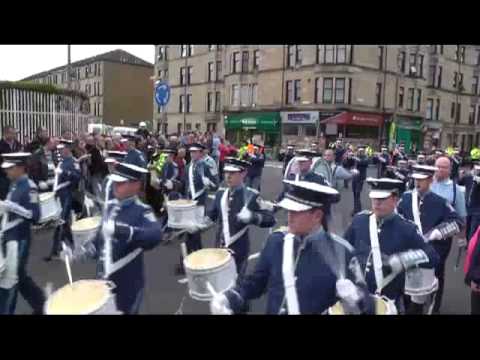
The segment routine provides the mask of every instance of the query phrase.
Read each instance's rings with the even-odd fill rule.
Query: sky
[[[67,45],[0,45],[0,81],[17,81],[34,74],[67,64],[68,51],[67,50]],[[122,49],[140,58],[154,64],[154,45],[71,45],[71,61],[73,62],[114,50],[118,49]]]

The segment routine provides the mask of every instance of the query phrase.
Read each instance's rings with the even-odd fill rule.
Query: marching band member
[[[61,215],[61,219],[64,223],[56,227],[53,245],[49,256],[44,259],[46,261],[50,261],[55,258],[57,260],[61,249],[61,242],[65,237],[73,247],[73,243],[71,231],[71,216],[73,197],[73,192],[77,185],[80,179],[80,169],[79,165],[72,156],[71,148],[73,145],[73,141],[64,139],[60,139],[60,143],[57,147],[61,152],[62,160],[55,170],[56,176],[58,177],[56,190],[54,189],[56,196],[60,199],[60,203],[62,208]]]
[[[390,156],[388,152],[388,148],[386,146],[382,146],[381,148],[381,152],[380,154],[376,154],[373,158],[374,163],[378,163],[378,177],[380,178],[384,177],[387,169],[387,166],[390,164],[391,160]]]
[[[245,277],[232,289],[222,294],[214,295],[210,307],[212,314],[221,314],[242,313],[248,311],[249,302],[267,293],[267,314],[320,314],[337,302],[337,292],[346,298],[354,298],[354,304],[363,312],[374,313],[372,304],[365,288],[355,286],[349,278],[353,278],[346,267],[351,263],[353,249],[345,240],[329,235],[321,226],[326,223],[323,209],[338,192],[333,188],[305,181],[293,181],[283,180],[291,186],[279,205],[288,211],[288,232],[274,232],[268,238],[253,272]],[[341,263],[345,264],[345,268],[334,268]],[[361,283],[357,277],[353,277],[355,283]],[[344,276],[339,278],[339,274],[343,272]],[[344,292],[354,296],[347,296]]]
[[[233,250],[233,254],[237,267],[237,272],[241,278],[246,270],[248,257],[250,252],[249,229],[249,225],[254,225],[264,228],[269,228],[275,226],[275,219],[272,211],[266,209],[260,196],[258,191],[249,187],[245,186],[244,182],[249,164],[249,162],[233,158],[226,158],[225,161],[224,171],[227,188],[220,188],[215,195],[215,199],[211,206],[207,212],[207,223],[212,224],[218,220],[219,226],[217,232],[216,247],[226,247]]]
[[[443,241],[458,233],[462,225],[462,221],[453,208],[445,199],[431,192],[430,189],[433,179],[434,174],[437,169],[436,167],[418,165],[413,167],[413,172],[411,176],[415,181],[415,190],[407,192],[403,194],[397,206],[397,212],[408,220],[413,221],[424,236],[426,241],[431,241],[434,248],[437,241]],[[428,299],[424,296],[411,296],[412,303],[407,311],[412,314],[422,314],[424,311],[423,307],[427,302]]]
[[[128,152],[120,151],[107,151],[107,156],[104,161],[107,166],[108,172],[109,174],[113,174],[118,164],[123,162]],[[103,201],[105,200],[105,193],[108,181],[110,180],[108,176],[102,181],[100,196],[101,196],[100,200]],[[113,187],[111,186],[109,190],[109,195],[108,199],[111,200],[115,198]]]
[[[396,304],[399,313],[403,312],[403,298],[405,283],[404,271],[419,265],[431,268],[435,266],[438,260],[438,256],[433,248],[425,242],[416,225],[396,213],[395,209],[397,204],[399,191],[402,185],[401,181],[387,178],[381,179],[368,178],[367,183],[372,187],[369,196],[372,201],[372,211],[364,211],[358,214],[353,218],[352,223],[346,231],[344,237],[356,250],[356,256],[365,272],[367,282],[370,292],[384,295]],[[386,275],[383,270],[387,270]]]
[[[292,173],[288,174],[285,180],[305,181],[314,182],[322,185],[326,185],[326,179],[321,175],[311,171],[311,167],[313,162],[313,158],[317,154],[313,151],[308,149],[303,149],[296,151],[295,161],[298,163],[298,173],[296,174]],[[282,200],[289,187],[288,183],[284,183],[283,191],[279,194],[276,200],[278,202]]]
[[[287,150],[284,156],[283,167],[282,173],[284,174],[289,163],[292,158],[295,157],[294,146],[295,145],[288,145],[287,148]]]
[[[11,182],[10,188],[6,200],[0,202],[0,209],[3,214],[0,239],[1,252],[5,254],[5,263],[1,264],[2,260],[0,257],[0,314],[14,314],[17,300],[17,293],[19,290],[21,294],[34,310],[34,314],[42,314],[45,300],[43,292],[27,273],[26,269],[30,250],[31,238],[31,224],[37,222],[40,216],[38,193],[35,183],[29,179],[26,172],[27,160],[31,155],[30,153],[12,153],[2,154],[4,161],[2,166]]]
[[[397,163],[398,164],[397,168],[396,166],[387,166],[387,169],[385,173],[385,177],[388,178],[400,180],[403,184],[403,186],[400,190],[400,196],[403,194],[408,187],[410,173],[408,169],[408,164],[407,160],[400,159]]]
[[[214,190],[218,187],[217,178],[212,175],[207,165],[202,160],[204,147],[202,144],[194,143],[189,146],[189,151],[191,155],[191,161],[188,165],[186,171],[186,179],[185,194],[187,198],[192,200],[197,201],[197,205],[205,207],[208,195],[208,190],[210,189]],[[197,229],[192,228],[190,233],[187,234],[187,238],[185,244],[189,253],[202,249],[201,236]],[[184,275],[184,270],[182,260],[176,267],[175,272],[178,275]]]
[[[141,190],[143,179],[148,170],[132,164],[119,163],[109,177],[113,184],[116,200],[109,204],[107,210],[102,218],[102,225],[94,240],[73,251],[68,247],[62,252],[63,256],[67,255],[71,259],[78,260],[93,258],[97,260],[97,277],[112,281],[115,285],[114,291],[118,309],[125,314],[138,314],[143,298],[145,283],[144,258],[143,252],[154,248],[162,240],[161,226],[156,220],[151,208],[139,200],[138,195]]]

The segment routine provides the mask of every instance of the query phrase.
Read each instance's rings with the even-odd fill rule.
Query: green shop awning
[[[407,130],[411,130],[422,131],[423,124],[423,120],[424,119],[420,118],[419,118],[397,117],[396,121],[396,127],[399,128]]]
[[[250,113],[234,114],[228,115],[225,119],[225,130],[237,130],[241,129],[246,130],[256,130],[271,133],[275,133],[280,132],[280,126],[281,120],[280,113],[276,112],[260,112],[256,113]]]

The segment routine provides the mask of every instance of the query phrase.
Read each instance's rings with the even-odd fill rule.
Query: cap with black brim
[[[190,151],[203,151],[205,148],[206,147],[201,144],[197,143],[194,143],[190,145],[188,149]]]
[[[438,168],[434,166],[422,165],[416,165],[412,167],[412,171],[411,178],[421,180],[427,179],[433,177]]]
[[[398,194],[398,193],[404,185],[403,181],[387,178],[367,178],[366,181],[372,188],[369,193],[369,199],[384,199],[389,197],[394,194]]]
[[[281,207],[289,211],[300,212],[309,210],[313,208],[323,208],[331,203],[334,197],[338,196],[338,191],[331,187],[307,181],[296,181],[284,180],[283,182],[289,185],[289,189],[285,196],[278,204]]]
[[[110,175],[109,179],[115,182],[140,181],[142,180],[144,175],[148,173],[147,169],[131,164],[119,163],[115,169],[114,173]]]
[[[6,169],[11,168],[15,166],[26,166],[26,161],[30,158],[32,154],[31,153],[23,152],[19,152],[17,153],[8,153],[2,154],[4,161],[1,166],[2,169]]]
[[[226,172],[241,172],[247,170],[247,169],[251,164],[250,162],[235,158],[231,157],[230,157],[225,158],[225,159],[223,171]]]

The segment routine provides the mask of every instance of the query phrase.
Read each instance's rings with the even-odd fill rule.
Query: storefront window
[[[354,125],[348,125],[346,131],[346,137],[351,138],[378,138],[378,128],[376,127],[356,126]]]
[[[316,125],[311,124],[313,125],[308,124],[310,125],[304,125],[304,128],[305,136],[316,136],[317,130],[317,129]]]
[[[299,125],[291,124],[284,124],[283,127],[283,134],[286,135],[300,136],[299,133]]]

